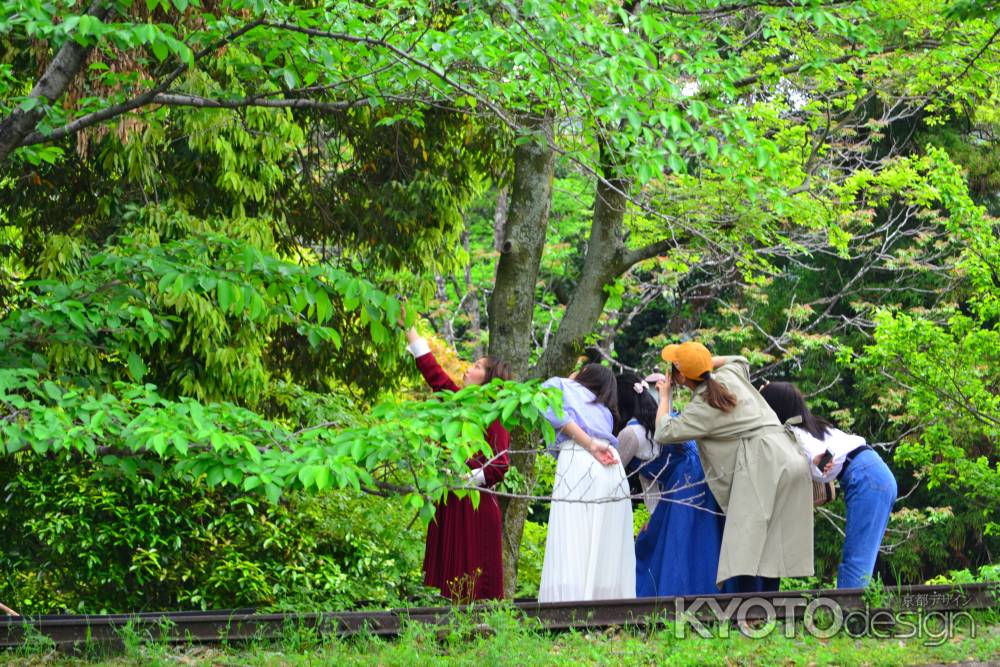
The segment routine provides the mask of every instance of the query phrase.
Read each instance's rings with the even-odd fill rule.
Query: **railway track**
[[[558,630],[628,626],[648,627],[680,615],[705,623],[726,620],[766,621],[772,619],[802,618],[824,607],[832,613],[849,614],[858,610],[879,611],[940,612],[1000,608],[1000,583],[938,586],[905,586],[886,589],[879,600],[866,599],[862,589],[783,591],[777,593],[735,594],[674,598],[648,598],[577,603],[539,603],[530,599],[512,603],[525,619],[533,619],[549,630]],[[291,628],[348,636],[363,632],[383,636],[397,636],[410,621],[445,626],[458,614],[470,614],[487,607],[479,606],[420,607],[370,611],[294,613],[258,613],[252,609],[95,615],[46,615],[30,617],[0,617],[0,647],[19,647],[32,635],[43,634],[60,647],[69,648],[87,643],[121,643],[125,631],[172,644],[232,642],[279,638]]]

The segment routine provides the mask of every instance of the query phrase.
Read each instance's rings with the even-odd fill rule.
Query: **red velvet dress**
[[[424,561],[425,584],[440,588],[443,595],[456,600],[481,599],[500,599],[504,596],[502,553],[502,514],[495,495],[481,492],[478,509],[474,509],[470,497],[458,498],[451,493],[437,508],[435,517],[428,527]],[[480,452],[465,462],[470,469],[483,468],[486,487],[492,487],[502,480],[509,466],[509,434],[499,421],[493,421],[486,433],[486,438],[496,457],[491,461]],[[430,352],[416,358],[416,364],[431,388],[436,391],[447,390],[458,391],[458,387],[441,367]]]

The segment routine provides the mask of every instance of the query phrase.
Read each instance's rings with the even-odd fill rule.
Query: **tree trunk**
[[[92,46],[81,46],[70,36],[59,50],[27,97],[36,101],[36,106],[28,110],[16,107],[0,123],[0,163],[4,162],[29,134],[33,132],[45,113],[45,106],[60,98],[82,67]],[[107,2],[103,0],[93,0],[86,14],[99,18],[104,18],[108,12]]]
[[[493,292],[488,307],[490,335],[489,353],[510,362],[517,377],[525,377],[531,350],[531,331],[537,278],[545,237],[551,200],[555,158],[554,151],[546,144],[532,142],[516,147],[514,153],[514,175],[506,226],[498,260]],[[552,118],[530,118],[525,122],[552,140]]]
[[[441,333],[450,348],[456,348],[456,342],[452,320],[448,318],[447,312],[444,312],[444,318],[440,327],[437,328]],[[447,285],[444,277],[435,270],[435,297],[439,302],[444,303],[448,302]]]
[[[573,292],[557,331],[544,351],[532,376],[545,377],[567,374],[584,349],[585,337],[595,329],[608,298],[606,288],[627,269],[624,239],[624,214],[627,201],[627,182],[617,179],[609,179],[605,181],[598,181],[593,219],[581,276]]]
[[[497,265],[494,288],[488,306],[490,338],[489,354],[505,360],[511,364],[516,377],[525,379],[531,351],[531,331],[535,301],[535,291],[541,256],[544,245],[551,201],[555,154],[551,147],[553,125],[551,117],[533,117],[525,120],[526,125],[540,132],[545,140],[519,145],[514,152],[514,174],[502,239],[499,243],[500,256]],[[522,499],[501,503],[504,510],[504,563],[505,595],[512,598],[516,586],[519,549],[528,503]],[[534,440],[529,433],[513,432],[511,440],[511,463],[531,485],[534,480]]]
[[[599,180],[591,230],[582,273],[569,302],[565,316],[535,368],[526,368],[530,357],[536,281],[545,238],[554,164],[554,152],[545,146],[527,144],[515,150],[514,182],[510,195],[510,207],[498,264],[494,291],[489,305],[490,353],[509,360],[519,378],[544,377],[567,374],[582,349],[585,338],[596,326],[608,298],[606,288],[629,266],[624,241],[624,220],[628,183],[619,179]],[[530,503],[522,498],[501,503],[504,510],[504,571],[506,596],[513,597],[516,587],[520,544]],[[537,436],[516,431],[511,438],[511,462],[530,486],[534,484]],[[551,122],[545,120],[544,132],[551,133]]]
[[[494,249],[499,252],[505,237],[505,229],[508,216],[509,202],[509,191],[505,184],[498,189],[497,200],[493,218],[494,240]]]
[[[626,200],[624,183],[614,182],[612,188],[602,182],[598,184],[597,199],[583,271],[552,343],[546,348],[538,365],[526,373],[525,377],[545,377],[570,373],[578,353],[583,349],[583,340],[595,327],[608,297],[605,287],[627,268],[624,264],[623,220]],[[530,504],[528,500],[512,499],[504,505],[504,528],[503,541],[505,596],[513,597],[517,582],[518,563],[523,530]],[[538,439],[536,435],[516,431],[511,438],[511,449],[517,452],[511,455],[511,463],[525,479],[529,489],[534,483]],[[530,327],[523,336],[524,348],[515,348],[521,354],[515,359],[527,361],[529,352]],[[530,270],[530,284],[533,290],[540,255],[536,255]],[[533,310],[533,298],[521,314],[530,325],[530,314]],[[493,342],[493,319],[491,315],[491,346]],[[544,225],[540,233],[544,239]]]

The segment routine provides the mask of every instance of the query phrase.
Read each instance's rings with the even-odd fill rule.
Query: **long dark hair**
[[[514,375],[511,365],[507,362],[500,359],[494,356],[487,356],[484,363],[485,375],[484,384],[487,384],[494,379],[498,378],[505,381],[513,379]]]
[[[582,368],[574,379],[578,383],[592,392],[595,396],[594,403],[598,403],[607,407],[616,418],[618,414],[618,392],[613,372],[607,367],[594,363],[588,363]]]
[[[762,395],[782,423],[795,416],[800,416],[802,420],[799,426],[818,440],[824,440],[829,430],[835,427],[824,418],[813,415],[806,404],[804,396],[794,384],[787,382],[772,382],[759,389]]]
[[[618,402],[618,416],[615,430],[616,434],[626,427],[630,419],[635,419],[646,429],[646,437],[652,445],[655,430],[655,421],[658,405],[656,401],[651,394],[651,388],[644,388],[642,393],[636,393],[635,385],[643,381],[636,373],[626,371],[618,375],[616,379]]]

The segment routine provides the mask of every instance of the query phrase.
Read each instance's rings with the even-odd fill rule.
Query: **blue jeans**
[[[878,553],[888,522],[890,513],[897,496],[897,484],[889,468],[874,450],[865,450],[858,454],[849,464],[840,481],[846,504],[846,517],[845,538],[837,580],[837,588],[862,588],[866,586],[872,575]]]

